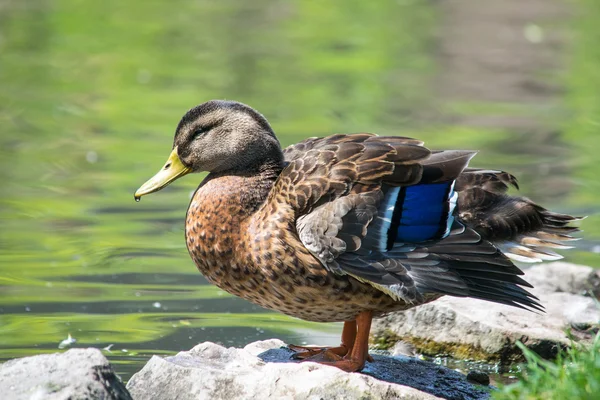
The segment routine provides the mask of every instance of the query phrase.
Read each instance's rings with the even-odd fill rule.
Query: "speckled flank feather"
[[[575,218],[545,210],[528,199],[510,196],[506,192],[509,186],[517,186],[516,179],[506,172],[468,168],[475,151],[430,151],[418,140],[402,137],[387,137],[364,133],[308,139],[281,151],[265,119],[243,107],[217,103],[195,108],[182,121],[175,141],[185,156],[182,162],[193,167],[197,157],[206,158],[204,164],[216,166],[198,188],[191,201],[186,220],[186,240],[191,257],[209,281],[229,292],[267,308],[311,321],[353,321],[360,313],[369,312],[375,317],[431,301],[443,295],[466,296],[540,311],[542,307],[524,287],[530,286],[520,276],[521,272],[507,256],[522,260],[549,259],[559,257],[547,248],[563,248],[575,230],[570,224]],[[201,121],[220,127],[221,134],[207,133],[206,144],[194,142]],[[230,159],[214,156],[210,151],[220,134],[228,136],[219,154],[230,154]],[[249,130],[235,131],[235,120],[250,124]],[[259,149],[255,159],[248,149]],[[261,139],[271,147],[261,146]]]

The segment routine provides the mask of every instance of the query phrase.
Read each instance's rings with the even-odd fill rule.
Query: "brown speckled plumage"
[[[278,209],[273,205],[262,208],[259,213],[255,213],[256,204],[260,204],[258,196],[250,203],[240,203],[240,198],[266,178],[262,176],[245,177],[219,176],[207,178],[196,191],[189,207],[186,222],[186,239],[189,252],[201,273],[212,283],[226,291],[264,307],[307,320],[323,322],[352,320],[367,305],[378,314],[408,308],[382,292],[347,275],[337,275],[326,270],[318,260],[303,246],[285,209]]]
[[[319,360],[350,370],[360,369],[368,357],[365,348],[371,318],[431,301],[443,295],[468,296],[541,311],[541,304],[521,286],[528,286],[508,257],[529,261],[557,258],[548,248],[564,248],[563,242],[577,229],[568,225],[576,218],[550,212],[527,199],[506,195],[508,185],[516,186],[516,178],[505,172],[466,168],[475,153],[468,151],[430,151],[418,140],[400,137],[382,137],[370,134],[340,135],[308,139],[283,151],[264,117],[245,105],[233,102],[211,101],[188,111],[177,128],[172,157],[159,174],[170,176],[136,193],[136,197],[159,189],[183,174],[198,171],[210,171],[192,198],[187,215],[185,229],[188,250],[201,273],[212,283],[226,291],[266,308],[311,321],[346,321],[343,339],[348,342],[326,354],[334,359]],[[437,232],[418,242],[399,240],[393,224],[406,224],[399,213],[408,186],[448,187],[438,206],[431,200],[434,210],[442,215]],[[178,171],[169,172],[172,162],[178,165]]]

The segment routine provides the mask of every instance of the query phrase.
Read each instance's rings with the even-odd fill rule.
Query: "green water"
[[[328,2],[306,1],[170,1],[0,0],[0,360],[54,351],[70,333],[77,341],[71,347],[111,347],[104,353],[115,362],[117,371],[126,379],[153,354],[171,354],[207,340],[238,346],[259,339],[277,337],[289,343],[337,344],[339,325],[309,323],[266,311],[207,284],[188,257],[183,238],[184,215],[191,193],[202,177],[190,176],[136,204],[132,192],[161,167],[170,150],[173,132],[180,116],[189,108],[211,98],[234,99],[248,103],[266,115],[285,146],[308,136],[364,131],[420,137],[433,147],[481,149],[473,165],[508,169],[520,177],[524,194],[559,211],[591,215],[582,225],[586,235],[567,260],[600,266],[600,256],[592,251],[600,240],[597,164],[600,145],[600,53],[596,28],[600,14],[593,0],[578,2],[589,10],[565,20],[566,29],[580,36],[559,55],[568,61],[560,73],[549,76],[565,87],[552,107],[539,107],[534,104],[477,103],[466,101],[439,104],[435,81],[444,74],[435,51],[442,17],[435,2],[338,0]],[[474,128],[454,124],[452,116],[482,114],[532,116],[552,127],[551,133],[532,134],[493,128]]]

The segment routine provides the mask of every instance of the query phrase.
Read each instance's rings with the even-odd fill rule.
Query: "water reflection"
[[[594,169],[593,156],[580,150],[591,137],[574,140],[560,129],[571,117],[549,121],[550,130],[500,129],[488,116],[546,118],[555,110],[520,104],[454,102],[442,109],[435,97],[441,71],[436,54],[436,30],[441,16],[436,2],[336,0],[332,2],[244,1],[98,2],[32,0],[27,2],[0,0],[0,51],[2,55],[0,89],[0,359],[53,351],[69,333],[78,340],[73,346],[111,347],[110,357],[118,362],[117,370],[126,378],[152,354],[166,354],[186,349],[206,339],[237,347],[254,340],[275,337],[293,343],[337,344],[339,326],[309,323],[268,312],[210,286],[196,271],[183,242],[183,219],[189,196],[202,177],[190,176],[138,205],[132,198],[133,191],[164,161],[177,120],[189,107],[211,98],[237,99],[253,105],[269,118],[284,145],[318,134],[365,131],[418,136],[433,147],[474,148],[482,151],[475,161],[478,166],[508,168],[520,176],[525,194],[561,211],[595,215],[585,221],[586,239],[569,260],[600,264],[598,255],[587,252],[599,238],[596,198],[600,183],[581,179]],[[486,124],[457,124],[458,115],[486,116]]]

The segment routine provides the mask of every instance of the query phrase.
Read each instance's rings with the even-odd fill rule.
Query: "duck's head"
[[[159,190],[181,177],[191,172],[232,173],[251,173],[259,171],[266,165],[280,166],[283,161],[281,147],[268,122],[262,115],[250,107],[239,102],[212,100],[191,109],[183,116],[176,129],[172,151],[167,161],[160,171],[140,187],[135,193],[136,201],[142,196]]]

